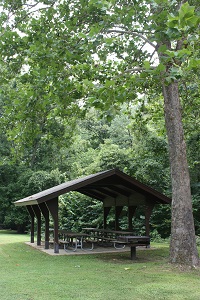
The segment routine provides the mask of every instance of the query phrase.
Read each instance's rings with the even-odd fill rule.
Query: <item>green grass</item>
[[[0,295],[2,300],[53,300],[58,299],[69,300],[73,299],[80,300],[114,300],[118,299],[135,300],[159,299],[180,300],[200,300],[200,270],[190,270],[183,272],[176,268],[168,264],[168,253],[169,249],[167,244],[153,244],[154,249],[146,251],[137,251],[137,261],[130,261],[130,253],[123,253],[74,256],[50,256],[28,246],[23,242],[29,240],[29,236],[15,234],[11,232],[0,231]]]

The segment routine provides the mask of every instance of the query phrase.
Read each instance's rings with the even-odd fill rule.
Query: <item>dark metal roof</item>
[[[145,185],[133,178],[117,169],[113,169],[94,174],[70,181],[64,183],[43,191],[20,200],[13,203],[17,206],[22,206],[39,204],[46,201],[53,199],[63,194],[67,193],[71,191],[76,191],[101,201],[106,201],[110,199],[120,199],[124,198],[127,199],[131,197],[133,198],[135,194],[145,197],[146,200],[154,203],[169,204],[171,203],[171,199],[155,190]]]

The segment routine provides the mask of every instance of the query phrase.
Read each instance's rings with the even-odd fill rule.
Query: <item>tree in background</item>
[[[32,18],[27,10],[30,6],[27,1],[21,2],[5,1],[1,20],[4,34],[1,43],[2,61],[11,77],[8,84],[3,81],[3,89],[4,95],[8,92],[7,109],[12,103],[14,114],[8,111],[4,116],[13,115],[13,123],[9,133],[16,127],[21,136],[28,123],[26,111],[33,106],[33,124],[37,124],[35,117],[39,113],[38,121],[42,120],[40,113],[44,110],[45,123],[54,115],[58,116],[62,113],[68,112],[67,116],[86,107],[94,106],[102,111],[110,119],[116,112],[121,104],[125,102],[132,107],[136,105],[143,109],[152,96],[141,101],[141,94],[152,94],[163,95],[165,118],[168,140],[171,170],[172,186],[172,225],[170,255],[171,262],[197,265],[198,261],[191,201],[190,184],[181,112],[181,95],[180,90],[183,85],[182,79],[188,74],[197,69],[199,65],[199,21],[197,1],[171,1],[167,0],[127,1],[123,0],[99,1],[87,0],[70,3],[66,1],[42,1],[46,6],[39,9],[38,14],[32,13]],[[38,126],[32,126],[32,131],[27,131],[27,137],[39,134]],[[12,30],[7,22],[10,13],[14,16],[13,26],[19,30]],[[12,74],[19,74],[13,83]],[[150,45],[152,50],[148,51],[146,44]],[[28,70],[22,71],[24,66],[28,66]],[[32,3],[31,10],[36,7]],[[19,146],[20,137],[16,141]]]
[[[195,1],[155,1],[136,1],[130,2],[122,1],[100,2],[107,6],[108,14],[99,26],[102,33],[102,40],[98,53],[101,61],[105,60],[104,55],[112,53],[112,56],[119,60],[118,65],[114,67],[118,71],[114,77],[111,70],[109,74],[109,79],[105,79],[99,89],[99,99],[100,103],[99,107],[103,106],[102,102],[106,102],[106,107],[110,104],[123,101],[119,97],[121,91],[122,98],[125,90],[133,91],[133,89],[140,93],[144,93],[153,88],[158,93],[162,93],[164,101],[164,110],[169,149],[169,153],[171,169],[172,189],[172,218],[171,235],[170,258],[171,262],[178,263],[183,263],[191,265],[198,265],[199,261],[197,249],[196,245],[190,185],[190,179],[188,167],[181,111],[180,87],[182,83],[182,77],[185,71],[188,75],[192,71],[197,69],[200,63],[198,56],[199,34],[199,20],[198,11],[195,13],[195,6],[189,5],[198,3]],[[145,49],[146,44],[150,45],[153,49],[153,53],[149,53]],[[110,99],[105,93],[110,90]],[[159,61],[155,61],[155,53],[157,54],[156,59]],[[128,99],[124,97],[124,102]]]
[[[66,181],[65,174],[61,174],[58,170],[52,170],[51,172],[41,171],[33,171],[24,166],[19,166],[11,164],[0,166],[0,223],[7,228],[15,229],[19,232],[23,232],[27,229],[28,219],[28,214],[26,210],[21,210],[13,205],[13,201],[15,201],[28,196],[49,188],[59,184]]]

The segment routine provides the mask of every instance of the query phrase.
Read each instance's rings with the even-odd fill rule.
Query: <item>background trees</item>
[[[198,260],[195,244],[195,236],[193,226],[189,176],[184,141],[180,103],[183,108],[183,121],[187,140],[196,141],[193,135],[199,123],[199,81],[198,77],[199,55],[199,15],[197,1],[162,1],[158,0],[138,1],[125,1],[121,0],[103,1],[84,0],[71,3],[64,1],[42,1],[38,3],[4,1],[1,19],[2,38],[1,43],[2,64],[1,89],[2,113],[1,117],[2,135],[7,138],[10,151],[9,159],[14,159],[33,170],[51,170],[57,167],[68,174],[68,178],[100,169],[112,167],[114,162],[128,173],[163,191],[170,191],[169,170],[167,159],[168,150],[166,144],[166,135],[168,140],[172,179],[172,195],[173,199],[171,260],[178,262],[184,261],[190,264],[196,264]],[[190,169],[194,186],[198,186],[198,177],[196,173],[199,158],[195,159],[189,142],[189,155]],[[104,120],[91,122],[93,111],[91,107],[98,109]],[[164,127],[164,106],[167,132]],[[184,216],[183,211],[187,212],[187,223]],[[114,117],[118,112],[121,118]]]

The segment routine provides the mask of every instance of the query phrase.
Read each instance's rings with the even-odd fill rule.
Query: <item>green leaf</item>
[[[179,13],[180,20],[182,20],[186,18],[190,17],[194,15],[194,11],[195,7],[194,6],[190,6],[187,1],[186,3],[182,4],[180,8]]]
[[[145,61],[144,60],[143,65],[146,70],[149,70],[151,66],[150,67],[150,62],[149,61]]]
[[[158,49],[159,54],[160,53],[164,53],[167,49],[167,46],[165,45],[161,45]]]
[[[107,88],[115,85],[115,81],[113,80],[106,80],[105,85],[106,89]]]
[[[189,69],[198,68],[200,67],[200,59],[192,58],[190,58],[189,63],[188,65]]]
[[[196,16],[192,16],[192,17],[186,19],[186,21],[185,21],[187,25],[191,28],[193,27],[197,27],[200,21],[200,18]]]
[[[166,70],[166,66],[163,64],[161,63],[157,66],[156,71],[162,72],[165,72]]]
[[[165,52],[168,56],[172,58],[175,57],[175,51],[166,50]]]

